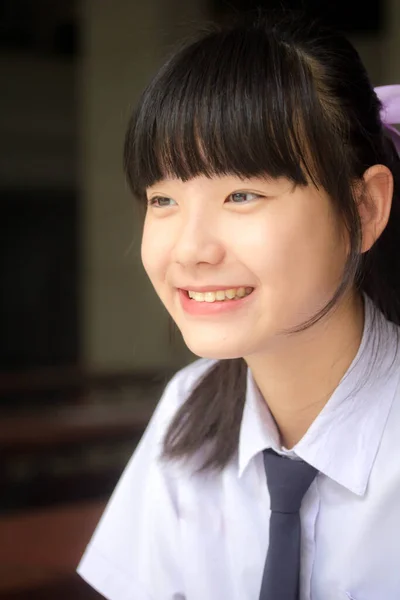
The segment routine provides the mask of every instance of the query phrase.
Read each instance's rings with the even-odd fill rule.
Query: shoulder
[[[110,600],[129,600],[133,598],[171,598],[179,595],[182,591],[180,568],[181,550],[179,543],[179,520],[178,483],[182,474],[160,460],[163,436],[169,423],[179,406],[183,404],[201,378],[217,361],[201,359],[196,361],[177,372],[168,383],[142,438],[121,477],[77,570],[83,578]]]
[[[196,360],[178,371],[175,374],[168,383],[167,388],[170,386],[177,388],[189,394],[201,379],[218,361],[214,359],[206,359],[202,358]]]
[[[166,385],[133,456],[133,462],[137,467],[140,463],[147,464],[151,461],[154,467],[161,468],[158,458],[162,452],[162,447],[164,436],[169,426],[180,407],[183,405],[202,378],[216,363],[216,360],[206,359],[198,359],[176,372]]]
[[[205,359],[198,359],[176,372],[166,385],[143,435],[136,452],[137,457],[151,456],[154,458],[162,452],[162,445],[165,433],[177,412],[189,397],[191,393],[196,387],[206,373],[216,364],[217,360]]]
[[[175,411],[181,406],[200,382],[203,377],[215,366],[218,361],[213,359],[198,359],[178,371],[170,380],[166,386],[159,402],[156,412],[167,414]]]

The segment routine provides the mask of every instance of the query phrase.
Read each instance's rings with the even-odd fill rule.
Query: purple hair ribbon
[[[383,124],[394,144],[398,153],[400,154],[400,131],[393,126],[394,124],[400,125],[400,85],[386,85],[386,86],[375,87],[375,91],[382,104],[381,117]]]

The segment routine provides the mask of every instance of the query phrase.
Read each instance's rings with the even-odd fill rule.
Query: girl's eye
[[[157,197],[155,197],[148,199],[148,206],[153,206],[157,208],[160,208],[172,206],[171,202],[176,204],[174,200],[172,198],[155,196]]]
[[[257,198],[261,197],[257,194],[248,192],[236,192],[229,195],[228,198],[231,202],[231,203],[238,204],[243,204],[247,203],[256,198]]]

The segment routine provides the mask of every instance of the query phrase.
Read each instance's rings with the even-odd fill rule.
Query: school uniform
[[[161,443],[168,424],[202,374],[213,365],[213,361],[202,359],[180,371],[169,383],[145,433],[118,485],[79,566],[79,574],[109,600],[258,600],[269,540],[270,500],[263,462],[263,452],[267,447],[296,460],[301,459],[319,471],[301,503],[301,549],[300,600],[400,600],[400,358],[398,348],[399,329],[385,319],[366,297],[364,331],[360,348],[349,370],[324,408],[299,443],[290,451],[281,448],[275,423],[249,371],[245,404],[237,453],[222,473],[195,474],[185,463],[159,462]]]

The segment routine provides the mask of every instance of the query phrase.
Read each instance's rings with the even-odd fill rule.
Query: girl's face
[[[244,357],[271,350],[286,330],[294,328],[311,318],[330,300],[341,278],[346,258],[347,245],[343,229],[326,194],[312,186],[296,187],[285,178],[271,180],[260,178],[242,179],[235,176],[210,177],[200,176],[185,182],[178,179],[164,179],[146,190],[149,204],[145,220],[142,244],[142,258],[145,269],[158,295],[180,330],[189,349],[198,356],[218,359]],[[198,292],[195,300],[189,297],[187,290]],[[235,293],[235,299],[227,298]]]

